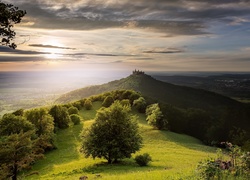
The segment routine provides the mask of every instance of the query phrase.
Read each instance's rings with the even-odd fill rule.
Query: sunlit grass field
[[[138,154],[149,153],[151,156],[153,161],[146,167],[140,167],[134,162],[133,158],[129,159],[124,159],[121,163],[117,164],[108,165],[104,159],[100,159],[84,158],[84,155],[79,152],[81,140],[79,135],[83,128],[89,127],[93,122],[96,112],[101,106],[101,102],[94,102],[94,109],[89,111],[85,110],[81,110],[80,114],[83,119],[80,125],[73,126],[65,130],[60,130],[57,134],[56,139],[57,149],[46,154],[45,158],[35,163],[31,170],[20,174],[24,179],[72,180],[76,180],[83,175],[88,176],[88,180],[92,179],[115,180],[143,180],[182,179],[197,179],[195,169],[199,161],[208,157],[214,157],[216,154],[216,149],[214,148],[202,145],[200,141],[189,136],[178,134],[172,132],[155,130],[150,126],[146,124],[145,115],[132,112],[138,116],[140,128],[140,132],[143,138],[143,146],[140,151],[136,153],[133,157]]]

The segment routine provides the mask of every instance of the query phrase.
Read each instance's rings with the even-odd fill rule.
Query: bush
[[[87,99],[84,104],[85,109],[87,110],[91,110],[93,106],[91,100]]]
[[[75,114],[79,114],[79,112],[78,108],[72,106],[72,108],[71,106],[68,110],[69,115]]]
[[[150,161],[152,161],[152,160],[151,156],[147,153],[142,154],[144,155],[137,155],[135,158],[136,163],[140,166],[147,166]]]
[[[76,114],[72,114],[71,116],[70,114],[70,117],[71,121],[75,124],[73,125],[77,125],[80,124],[81,118],[80,116]]]

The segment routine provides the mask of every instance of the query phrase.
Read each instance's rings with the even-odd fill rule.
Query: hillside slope
[[[55,102],[60,103],[64,103],[88,97],[92,95],[96,95],[105,92],[120,89],[127,89],[134,90],[139,92],[143,95],[159,101],[160,102],[171,104],[183,108],[192,108],[213,109],[217,107],[233,106],[241,104],[227,97],[211,92],[199,89],[194,88],[175,85],[157,80],[148,75],[142,74],[137,75],[131,75],[125,78],[107,83],[102,85],[98,85],[84,88],[73,91],[63,95]]]

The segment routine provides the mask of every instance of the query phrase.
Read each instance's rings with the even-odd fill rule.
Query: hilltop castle
[[[145,73],[145,72],[138,70],[135,69],[132,73],[134,75],[144,75]]]

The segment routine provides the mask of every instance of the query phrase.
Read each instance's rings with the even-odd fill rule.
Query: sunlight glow
[[[53,39],[49,40],[47,43],[46,41],[46,45],[49,47],[45,47],[43,50],[43,52],[47,53],[45,55],[45,57],[48,59],[57,59],[61,57],[63,52],[63,49],[60,47],[63,47],[63,44],[62,44],[58,41],[56,39]]]

